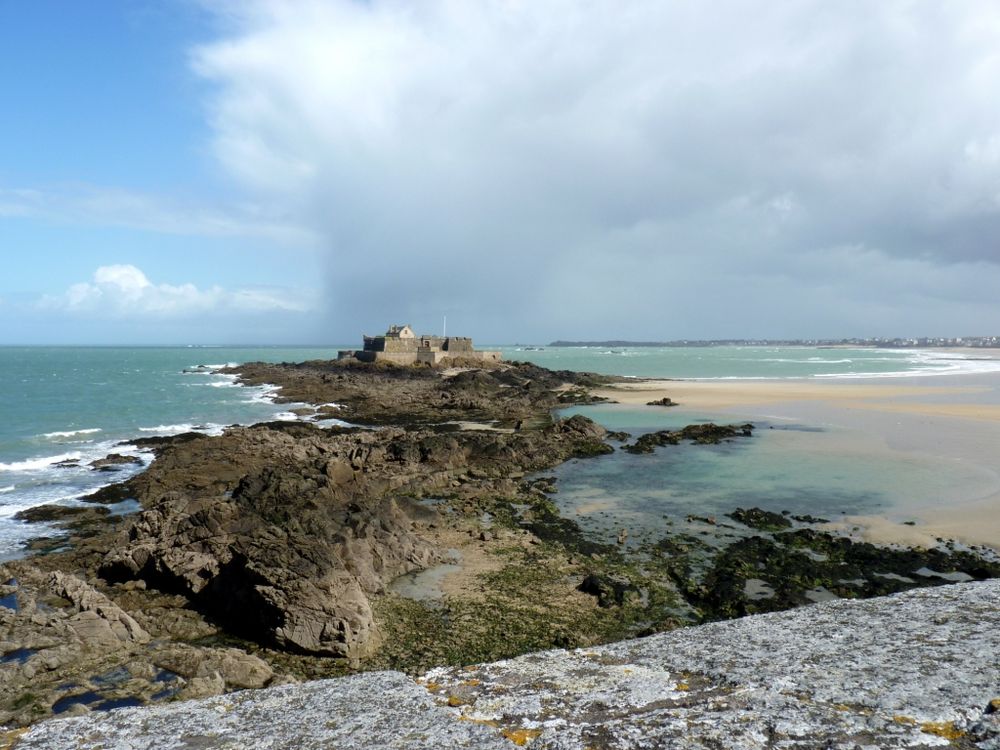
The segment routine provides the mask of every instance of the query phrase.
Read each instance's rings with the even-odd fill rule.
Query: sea
[[[138,438],[195,431],[218,435],[227,425],[298,419],[290,404],[275,404],[275,387],[242,387],[221,368],[250,361],[291,362],[334,358],[339,347],[0,347],[0,560],[20,556],[25,540],[57,532],[43,524],[21,522],[12,517],[20,510],[49,503],[80,505],[87,494],[144,470],[153,456],[129,442]],[[968,469],[900,458],[898,466],[863,449],[837,452],[821,442],[822,427],[776,422],[757,426],[766,438],[714,447],[659,452],[653,459],[618,452],[608,460],[574,461],[556,470],[560,480],[559,502],[595,533],[609,533],[620,525],[652,531],[666,517],[719,513],[735,507],[752,505],[793,512],[851,513],[878,510],[902,492],[928,497],[950,483],[976,484]],[[553,347],[516,345],[498,347],[505,359],[529,361],[554,369],[579,370],[634,377],[701,379],[798,379],[919,378],[1000,372],[1000,361],[941,351],[790,347]],[[618,409],[598,406],[573,408],[611,427],[638,433],[716,417],[649,408]],[[139,457],[140,462],[101,472],[89,464],[113,453]],[[127,501],[112,512],[134,512],[136,505]]]

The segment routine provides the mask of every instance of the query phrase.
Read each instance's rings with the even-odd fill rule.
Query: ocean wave
[[[12,472],[27,471],[36,471],[45,469],[63,461],[75,461],[81,458],[81,452],[72,452],[60,454],[53,456],[40,457],[9,463],[0,463],[0,471],[8,471]]]
[[[12,492],[16,489],[16,485],[8,485],[10,486],[0,487],[0,494],[4,494]]]
[[[821,357],[810,357],[806,359],[792,358],[767,358],[744,360],[751,362],[761,362],[791,364],[812,365],[821,364],[836,364],[853,363],[854,360],[847,358],[833,359],[829,359]]]
[[[79,435],[85,435],[94,434],[102,431],[102,428],[88,428],[76,430],[60,431],[51,432],[42,434],[42,437],[51,439],[71,437]]]
[[[948,375],[964,375],[994,373],[1000,372],[1000,359],[973,357],[963,353],[918,350],[907,353],[905,363],[911,365],[913,369],[897,371],[880,372],[823,373],[814,375],[815,378],[832,379],[905,378],[930,377]]]
[[[236,376],[218,375],[218,377],[232,378],[227,380],[198,384],[204,386],[220,388],[225,387],[241,387],[236,381]]]
[[[247,390],[256,392],[251,394],[250,398],[243,401],[243,403],[273,403],[274,399],[282,388],[280,386],[265,384],[266,385],[248,387]]]
[[[197,432],[210,435],[221,435],[225,426],[220,424],[210,423],[196,425],[191,423],[180,423],[176,424],[163,424],[150,427],[139,427],[138,430],[144,433],[150,433],[160,436],[170,436],[190,432]]]
[[[233,362],[227,362],[229,363],[217,364],[205,364],[189,365],[184,371],[190,374],[198,374],[198,370],[218,370],[238,366],[239,363]]]

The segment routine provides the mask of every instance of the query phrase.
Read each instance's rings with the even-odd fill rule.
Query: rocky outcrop
[[[831,602],[776,614],[753,616],[589,649],[545,652],[473,667],[436,669],[415,680],[397,672],[378,672],[147,709],[129,709],[40,724],[9,740],[17,750],[154,746],[165,749],[253,747],[274,750],[303,747],[371,748],[509,748],[517,746],[554,750],[674,747],[744,750],[759,748],[1000,748],[1000,714],[993,709],[1000,692],[995,655],[1000,652],[1000,581],[927,588],[876,600]]]
[[[311,425],[279,423],[230,430],[220,438],[162,442],[154,467],[128,484],[145,506],[110,545],[98,572],[111,583],[139,579],[161,590],[179,593],[239,635],[296,652],[342,657],[356,662],[378,646],[379,637],[369,599],[396,577],[441,561],[443,554],[421,535],[421,524],[433,522],[437,513],[412,497],[474,481],[488,488],[512,483],[525,472],[576,455],[591,455],[612,450],[603,443],[604,429],[582,417],[558,420],[544,431],[445,433],[429,431],[320,429]]]
[[[689,425],[679,430],[667,430],[657,431],[641,435],[633,444],[623,446],[624,450],[634,454],[645,454],[652,453],[656,447],[679,444],[683,441],[690,441],[694,444],[703,445],[712,445],[730,441],[739,437],[750,437],[754,428],[752,424],[748,423],[737,425],[717,425],[713,423]]]
[[[224,372],[238,375],[244,385],[280,385],[280,400],[324,404],[335,403],[341,406],[336,416],[356,424],[426,424],[457,420],[500,420],[513,424],[520,420],[539,418],[560,405],[603,400],[590,395],[586,388],[621,380],[614,377],[568,371],[553,371],[528,363],[504,363],[500,367],[484,369],[480,366],[447,370],[425,366],[400,366],[387,363],[365,364],[347,360],[335,361],[316,361],[292,364],[248,363]]]
[[[149,634],[128,614],[91,586],[82,580],[71,575],[56,571],[51,574],[48,587],[57,595],[69,601],[79,613],[69,618],[67,623],[80,639],[91,643],[112,644],[122,641],[144,643],[150,640]]]
[[[5,580],[0,609],[0,724],[28,724],[53,714],[73,715],[81,712],[165,701],[180,697],[202,697],[242,688],[258,688],[276,681],[274,670],[260,658],[238,649],[166,642],[164,636],[203,641],[214,630],[185,614],[181,601],[168,601],[161,594],[159,604],[149,611],[125,611],[132,595],[142,587],[134,581],[123,587],[103,587],[103,591],[72,574],[46,571],[30,563],[14,562],[18,578],[10,578],[11,568],[0,568],[0,579]],[[185,615],[191,622],[184,627]]]

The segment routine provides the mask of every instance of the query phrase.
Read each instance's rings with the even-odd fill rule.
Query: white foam
[[[346,427],[352,427],[355,425],[340,419],[332,417],[324,417],[320,416],[311,421],[313,421],[323,427],[335,426]]]
[[[150,427],[142,427],[138,428],[140,432],[148,433],[152,433],[158,436],[170,436],[190,432],[196,432],[211,435],[221,435],[226,426],[214,423],[209,423],[197,425],[190,423],[180,423],[167,425],[163,424]]]
[[[4,494],[12,492],[16,489],[16,485],[8,485],[10,486],[0,487],[0,494]]]
[[[159,425],[151,427],[140,427],[138,428],[140,432],[173,433],[178,433],[192,431],[194,430],[194,425],[187,423],[181,423],[183,424]]]
[[[62,438],[71,437],[79,435],[85,435],[94,434],[102,431],[102,428],[88,428],[84,429],[63,431],[57,431],[43,434],[43,437],[52,439],[53,438]]]
[[[199,370],[217,370],[232,367],[236,367],[240,363],[232,362],[221,364],[206,364],[190,365],[187,369],[188,372]]]
[[[222,377],[233,378],[230,379],[201,384],[206,386],[219,388],[224,387],[240,387],[236,380],[235,376],[223,376],[219,375],[214,377]]]
[[[6,463],[0,463],[0,471],[22,472],[27,471],[36,471],[43,470],[56,464],[65,461],[75,461],[81,458],[81,452],[72,452],[53,456],[39,457],[16,462]]]
[[[244,401],[244,403],[272,403],[280,390],[280,386],[266,384],[259,386],[255,386],[247,389],[257,392],[252,394],[250,398]]]
[[[1000,359],[984,358],[976,358],[963,354],[951,352],[939,352],[924,350],[911,351],[905,361],[915,367],[910,370],[875,373],[856,372],[836,374],[832,373],[818,374],[812,377],[828,379],[904,378],[991,373],[1000,372]]]

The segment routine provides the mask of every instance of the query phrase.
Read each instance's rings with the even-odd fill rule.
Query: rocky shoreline
[[[609,384],[609,377],[553,371],[522,363],[442,369],[331,362],[274,365],[254,363],[229,370],[247,385],[278,385],[282,401],[310,403],[312,422],[279,422],[228,428],[217,438],[194,433],[141,441],[157,458],[144,473],[92,495],[93,509],[69,515],[54,508],[33,510],[35,520],[56,520],[68,527],[70,537],[36,541],[33,555],[0,568],[0,724],[27,725],[49,716],[215,695],[226,691],[387,668],[416,673],[440,666],[490,661],[553,647],[576,648],[674,629],[681,625],[787,608],[826,598],[872,596],[935,584],[1000,576],[1000,565],[972,551],[880,549],[816,530],[817,520],[736,508],[728,519],[703,519],[707,534],[678,533],[665,526],[662,540],[637,548],[596,542],[558,513],[549,496],[557,488],[542,472],[569,459],[607,455],[619,448],[639,453],[668,449],[679,441],[701,444],[752,438],[752,425],[702,426],[641,436],[632,443],[579,415],[564,420],[552,415],[561,405],[595,402],[588,389]],[[107,504],[135,500],[142,510],[126,517],[107,513]]]

